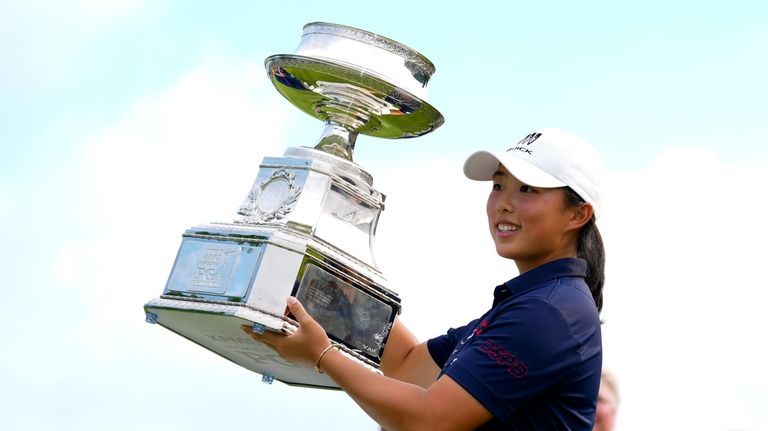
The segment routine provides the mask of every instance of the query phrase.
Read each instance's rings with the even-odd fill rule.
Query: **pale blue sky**
[[[427,56],[438,68],[429,86],[429,102],[447,118],[444,127],[419,139],[388,141],[360,136],[354,159],[372,173],[391,204],[382,216],[378,255],[404,301],[405,312],[420,339],[432,336],[483,310],[467,306],[465,287],[440,287],[453,293],[441,297],[446,320],[425,319],[418,311],[435,308],[433,286],[401,256],[404,242],[428,265],[439,265],[424,256],[443,253],[460,242],[474,243],[473,229],[481,229],[484,191],[465,184],[458,168],[468,153],[479,148],[505,148],[535,127],[552,126],[575,130],[596,145],[613,179],[604,235],[609,248],[609,283],[606,294],[606,363],[617,371],[626,393],[618,429],[765,429],[768,376],[761,366],[768,356],[754,331],[767,323],[756,304],[768,297],[758,289],[766,234],[760,230],[768,160],[768,11],[765,1],[693,2],[466,2],[456,6],[441,2],[195,2],[126,0],[8,1],[0,3],[0,214],[4,310],[0,315],[0,429],[205,429],[291,423],[297,429],[319,424],[319,429],[376,429],[345,395],[261,385],[259,378],[158,327],[143,324],[142,303],[161,293],[183,229],[233,211],[255,177],[261,156],[279,156],[288,146],[313,145],[322,125],[289,105],[271,87],[262,66],[267,55],[294,52],[305,23],[322,20],[362,28],[402,42]],[[490,286],[510,271],[493,260],[487,277],[431,271],[437,285],[458,279]]]
[[[87,6],[99,0],[80,2],[3,2],[0,33],[3,39],[2,103],[2,138],[12,146],[2,162],[22,167],[36,150],[55,155],[77,142],[80,122],[88,125],[91,132],[105,127],[138,99],[164,88],[203,57],[224,54],[256,62],[273,53],[291,52],[297,44],[302,25],[315,20],[338,22],[386,34],[395,30],[399,39],[428,56],[438,66],[431,87],[430,101],[445,113],[451,131],[436,139],[451,149],[468,139],[498,140],[500,127],[518,135],[520,127],[549,121],[599,139],[605,157],[631,167],[649,158],[648,154],[672,142],[709,145],[730,158],[748,158],[766,154],[764,147],[743,141],[764,119],[768,72],[766,7],[763,2],[647,2],[620,5],[615,2],[484,2],[480,8],[475,5],[446,6],[428,2],[391,2],[363,7],[357,2],[337,2],[320,8],[315,2],[269,3],[238,2],[106,1],[117,6]],[[742,141],[737,152],[727,142]]]

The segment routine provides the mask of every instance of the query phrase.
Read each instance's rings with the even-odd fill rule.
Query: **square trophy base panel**
[[[289,295],[297,297],[311,316],[323,326],[331,340],[352,358],[376,371],[394,320],[400,309],[400,301],[395,293],[383,287],[383,280],[376,270],[312,236],[281,227],[217,223],[194,227],[185,232],[163,295],[146,303],[144,307],[148,322],[158,324],[248,369],[264,375],[265,381],[276,379],[292,385],[326,388],[338,388],[328,377],[311,368],[295,366],[283,360],[273,351],[245,334],[240,325],[252,326],[255,332],[266,331],[289,333],[296,329],[296,322],[287,316],[286,301]]]
[[[242,331],[241,325],[249,325],[256,332],[270,331],[288,334],[296,329],[295,323],[284,317],[273,316],[253,309],[245,305],[234,305],[212,301],[197,301],[161,297],[150,301],[144,306],[148,322],[158,324],[247,369],[262,375],[262,381],[270,383],[275,379],[290,385],[324,389],[340,389],[327,375],[318,373],[315,369],[292,364],[280,358],[276,352],[250,337]],[[373,372],[379,372],[376,364],[340,344],[341,351],[368,368]]]

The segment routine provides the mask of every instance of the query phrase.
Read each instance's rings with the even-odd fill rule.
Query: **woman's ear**
[[[590,220],[591,220],[594,214],[594,209],[590,203],[583,203],[578,206],[570,208],[571,213],[571,217],[569,221],[570,227],[576,228],[580,228],[586,224]]]

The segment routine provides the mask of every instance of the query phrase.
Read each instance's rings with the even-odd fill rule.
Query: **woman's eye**
[[[492,187],[492,190],[497,191],[501,190],[501,184],[497,183],[494,183]]]
[[[534,191],[534,189],[530,186],[526,185],[522,185],[520,188],[520,192],[526,193],[530,193]]]

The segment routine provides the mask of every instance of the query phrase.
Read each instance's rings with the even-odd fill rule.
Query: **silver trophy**
[[[430,132],[443,124],[443,116],[425,101],[427,82],[436,69],[428,59],[406,46],[376,34],[346,26],[324,23],[311,23],[304,26],[301,42],[294,54],[272,55],[264,61],[268,75],[277,90],[298,108],[327,124],[315,148],[289,147],[283,157],[264,157],[254,184],[232,222],[204,224],[190,228],[185,233],[163,294],[144,305],[147,321],[162,326],[262,376],[267,383],[277,379],[288,384],[324,388],[338,388],[325,374],[284,361],[273,351],[242,332],[241,325],[251,325],[256,332],[272,331],[290,334],[298,325],[287,313],[286,302],[288,295],[296,296],[342,351],[376,371],[395,317],[400,311],[400,298],[390,289],[375,262],[372,250],[377,223],[386,197],[372,187],[372,176],[351,160],[357,134],[388,138],[410,138]]]

